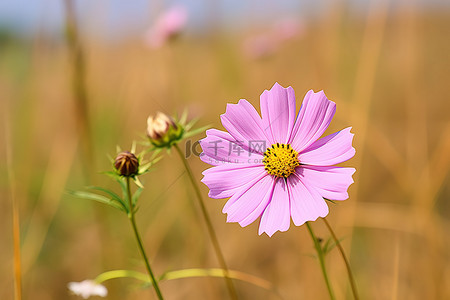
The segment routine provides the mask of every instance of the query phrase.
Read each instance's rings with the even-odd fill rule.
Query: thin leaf
[[[128,209],[126,204],[123,199],[118,196],[117,194],[112,191],[105,188],[100,187],[96,186],[91,186],[87,188],[103,192],[109,195],[110,196],[112,201],[116,201],[117,202],[124,208],[127,213],[128,211]]]
[[[196,268],[191,269],[187,269],[171,271],[165,273],[157,280],[159,282],[178,279],[198,277],[225,277],[225,270],[218,268],[204,269]],[[150,279],[148,275],[141,272],[130,270],[113,270],[102,273],[95,278],[95,282],[101,283],[108,280],[120,278],[134,278],[150,285]],[[272,283],[259,277],[238,271],[229,270],[228,275],[230,278],[240,280],[273,292],[281,298],[275,289]]]
[[[137,205],[136,204],[143,190],[143,188],[138,188],[135,193],[134,193],[132,197],[132,201],[133,205]]]
[[[149,172],[150,167],[154,164],[152,162],[148,162],[150,163],[144,164],[144,165],[139,167],[139,174],[137,175],[142,175],[148,172]]]
[[[121,188],[124,201],[128,204],[128,193],[127,186],[125,180],[124,181],[122,177],[121,177],[116,181],[120,184]]]
[[[179,117],[179,121],[177,121],[181,124],[184,124],[186,121],[188,116],[188,112],[186,108],[182,113],[180,119]]]
[[[185,131],[189,131],[198,121],[200,119],[196,118],[194,119],[191,120],[191,121],[184,125],[184,127]]]
[[[113,179],[117,181],[120,180],[121,180],[122,177],[116,172],[114,171],[108,171],[106,172],[102,172],[100,173],[108,176]]]
[[[132,178],[134,179],[133,180],[137,186],[141,189],[144,189],[144,186],[143,185],[137,176],[136,176]]]
[[[132,144],[130,152],[133,153],[137,152],[136,151],[136,141],[133,141]]]
[[[326,248],[326,250],[324,246],[324,253],[327,254],[336,247],[336,244],[330,237],[327,242]],[[340,243],[345,239],[343,238],[342,238],[337,241]]]
[[[80,191],[69,191],[68,193],[76,197],[95,201],[109,205],[122,211],[126,212],[123,207],[112,200],[104,196],[97,194],[88,192]]]
[[[108,280],[120,278],[132,278],[145,282],[149,282],[149,276],[146,274],[141,272],[130,270],[111,270],[113,271],[109,271],[102,273],[95,278],[94,281],[98,283],[101,283]]]
[[[207,125],[193,130],[191,131],[189,131],[184,134],[183,138],[188,138],[198,134],[202,132],[207,130],[207,129],[211,128],[211,125]]]
[[[192,269],[186,269],[174,271],[170,271],[165,273],[160,277],[159,281],[163,281],[170,280],[186,278],[199,277],[225,277],[225,270],[219,268],[203,269],[194,268]],[[272,283],[256,276],[245,273],[239,271],[229,270],[228,273],[229,278],[235,279],[247,282],[265,289],[268,290],[274,291],[274,287]]]

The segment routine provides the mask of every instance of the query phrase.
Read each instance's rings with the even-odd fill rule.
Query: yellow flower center
[[[295,172],[295,168],[301,164],[297,158],[298,154],[289,144],[285,144],[275,143],[264,152],[264,157],[263,161],[265,166],[265,170],[270,174],[278,177],[282,177],[286,178],[290,175]]]

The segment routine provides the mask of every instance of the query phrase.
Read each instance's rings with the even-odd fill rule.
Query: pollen
[[[265,166],[265,170],[270,174],[278,177],[282,177],[286,178],[290,175],[295,172],[295,168],[300,165],[298,158],[298,153],[288,144],[283,144],[277,143],[268,148],[264,153],[264,157],[263,162]]]

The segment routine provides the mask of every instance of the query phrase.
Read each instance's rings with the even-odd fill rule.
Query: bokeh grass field
[[[136,37],[113,43],[102,41],[82,30],[81,37],[86,69],[86,85],[91,139],[87,153],[93,158],[88,164],[84,152],[86,141],[79,129],[79,116],[71,84],[73,64],[67,44],[38,34],[30,39],[2,38],[0,52],[1,147],[0,152],[0,299],[13,299],[13,263],[12,196],[18,202],[20,217],[23,299],[77,299],[67,292],[67,283],[94,277],[106,270],[132,268],[144,271],[126,216],[108,207],[68,196],[66,190],[78,190],[87,185],[114,187],[108,178],[99,172],[111,169],[108,157],[116,155],[116,145],[129,150],[132,141],[145,137],[146,118],[157,111],[175,115],[188,109],[190,118],[199,118],[198,126],[210,125],[222,129],[218,116],[225,112],[226,104],[245,98],[258,108],[260,94],[277,82],[296,91],[298,108],[308,89],[323,90],[337,105],[337,112],[327,134],[351,125],[357,155],[343,165],[356,167],[355,182],[349,189],[350,199],[331,206],[328,219],[339,236],[350,258],[362,299],[450,299],[450,116],[450,11],[423,11],[407,3],[391,6],[385,1],[373,1],[367,13],[351,14],[352,8],[342,3],[324,9],[316,20],[308,23],[304,34],[287,42],[270,57],[253,61],[242,53],[242,43],[253,31],[247,28],[231,33],[221,30],[198,36],[184,36],[158,50],[150,50]],[[152,172],[142,177],[145,187],[137,217],[154,270],[158,275],[168,270],[219,267],[194,195],[179,158],[172,153],[164,156]],[[230,269],[242,271],[270,281],[284,299],[327,299],[327,293],[306,228],[292,226],[288,232],[275,234],[272,238],[257,235],[257,223],[242,229],[237,223],[227,224],[221,211],[225,201],[208,199],[207,205]],[[160,286],[167,299],[227,299],[224,281],[214,277],[166,281]],[[137,282],[130,279],[117,279],[105,283],[110,293],[107,299],[152,299],[154,291],[140,288]],[[344,266],[337,250],[326,256],[331,279],[338,299],[352,299]],[[244,282],[235,282],[242,299],[279,299],[274,293]],[[201,172],[208,167],[194,155],[188,158],[198,180],[202,178]],[[319,219],[312,224],[320,237],[327,239],[330,235]],[[207,196],[207,188],[202,184],[202,192]],[[192,142],[205,136],[200,133]]]

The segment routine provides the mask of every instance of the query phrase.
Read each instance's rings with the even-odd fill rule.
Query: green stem
[[[224,276],[231,299],[238,299],[236,290],[232,281],[229,275],[229,271],[227,266],[223,255],[215,232],[211,221],[205,205],[203,199],[200,189],[194,177],[191,169],[179,146],[175,143],[174,147],[181,159],[183,163],[189,178],[196,194],[198,201],[200,205],[203,216],[205,220],[210,237],[218,260],[221,267],[224,271]]]
[[[320,265],[323,275],[329,294],[331,300],[335,300],[335,297],[329,280],[325,265],[324,256],[323,250],[309,223],[309,222],[304,223],[306,224],[307,228],[314,243],[314,246],[318,255]]]
[[[150,264],[148,259],[138,230],[136,225],[135,214],[134,206],[132,202],[132,198],[130,186],[130,177],[126,177],[127,189],[128,196],[129,210],[128,216],[130,220],[133,229],[138,245],[140,251],[146,266],[146,268],[150,277],[150,280],[155,290],[159,300],[163,300],[163,297],[153,273],[151,269]]]
[[[340,242],[337,238],[335,234],[327,220],[324,217],[323,220],[326,225],[326,226],[330,232],[335,243],[340,252],[346,266],[347,271],[353,295],[355,300],[358,300],[359,298],[357,290],[356,285],[352,272],[348,259],[347,259],[343,248]]]

